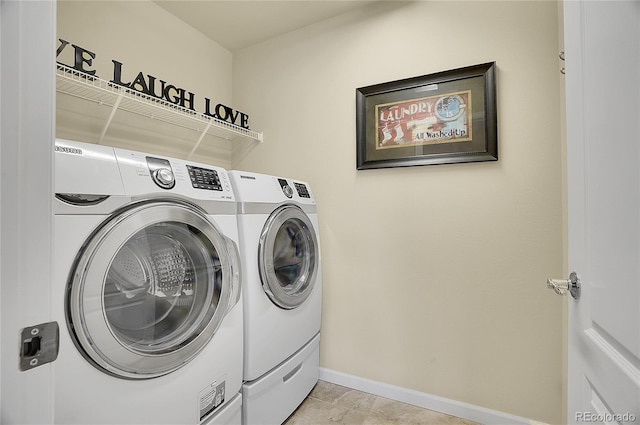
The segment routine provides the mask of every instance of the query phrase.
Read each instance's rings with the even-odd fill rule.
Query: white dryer
[[[279,177],[239,171],[229,171],[238,202],[238,221],[243,272],[243,295],[245,318],[243,408],[243,424],[281,424],[299,405],[317,382],[318,377],[322,292],[318,218],[315,199],[307,183]]]
[[[54,407],[55,424],[241,424],[242,384],[243,322],[235,197],[226,170],[217,167],[97,145],[57,140],[55,148],[54,253],[53,315],[60,326],[59,355],[53,366],[55,376]]]

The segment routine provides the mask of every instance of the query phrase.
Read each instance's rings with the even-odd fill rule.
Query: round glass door
[[[196,207],[180,201],[162,201],[136,204],[107,220],[91,237],[80,254],[71,275],[67,295],[67,312],[70,328],[78,346],[94,365],[113,375],[126,378],[151,378],[171,372],[190,361],[211,339],[227,312],[233,291],[235,266],[229,249],[230,243]]]
[[[259,251],[259,270],[264,290],[272,301],[278,306],[285,309],[292,309],[297,307],[305,301],[313,289],[318,265],[318,249],[317,240],[313,226],[306,214],[299,207],[292,205],[286,205],[274,211],[265,224],[260,238]]]

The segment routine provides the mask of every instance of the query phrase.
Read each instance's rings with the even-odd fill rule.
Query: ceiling
[[[370,4],[377,0],[212,0],[154,0],[156,4],[202,33],[228,50],[235,51],[274,37]]]

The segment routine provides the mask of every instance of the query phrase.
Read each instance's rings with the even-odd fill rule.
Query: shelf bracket
[[[187,158],[188,159],[190,159],[197,149],[212,125],[212,121],[210,119],[206,127],[201,133],[199,138],[192,149]]]
[[[108,128],[110,125],[116,112],[123,97],[123,93],[119,93],[117,97],[112,108],[110,115],[107,120],[104,126],[100,136],[97,142],[99,144],[101,144],[104,137]]]

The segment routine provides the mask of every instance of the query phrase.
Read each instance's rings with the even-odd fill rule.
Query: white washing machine
[[[58,140],[55,147],[54,254],[53,316],[60,325],[59,356],[53,364],[55,388],[54,412],[55,424],[241,424],[242,395],[243,316],[235,197],[226,171],[218,167],[97,145]]]
[[[318,377],[322,292],[318,219],[315,199],[307,183],[273,176],[239,171],[229,171],[238,202],[238,220],[243,271],[243,290],[245,318],[243,408],[243,423],[265,425],[282,423],[299,405],[317,382]]]

